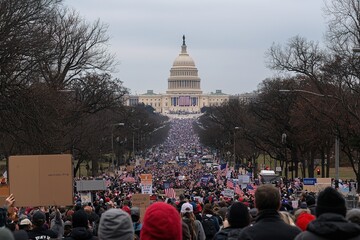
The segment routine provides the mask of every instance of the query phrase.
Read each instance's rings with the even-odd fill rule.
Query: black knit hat
[[[83,227],[87,228],[88,226],[88,214],[83,210],[77,210],[72,216],[72,222],[73,228],[78,227]]]
[[[46,217],[45,213],[44,213],[39,210],[40,211],[37,211],[33,214],[32,219],[32,223],[37,226],[41,226],[45,223],[46,219]]]
[[[229,208],[227,214],[227,219],[231,227],[236,228],[242,228],[249,225],[250,223],[250,216],[248,208],[243,203],[239,202],[234,202]]]
[[[338,191],[331,187],[327,187],[322,191],[319,194],[317,198],[316,213],[317,217],[324,213],[334,213],[339,214],[345,217],[347,209],[346,210],[345,200],[344,198]]]

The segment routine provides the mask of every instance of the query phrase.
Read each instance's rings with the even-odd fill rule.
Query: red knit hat
[[[305,231],[307,227],[308,224],[315,219],[315,216],[309,213],[305,212],[304,212],[302,213],[298,216],[298,217],[296,221],[296,225],[303,231]]]
[[[163,202],[156,202],[146,209],[143,221],[140,238],[142,240],[159,240],[157,239],[166,240],[182,240],[182,226],[181,219],[179,213],[176,208],[171,205],[167,204]]]

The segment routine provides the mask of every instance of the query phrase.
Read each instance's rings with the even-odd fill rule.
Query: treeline
[[[59,0],[30,0],[26,1],[0,1],[0,153],[5,160],[9,155],[32,154],[73,153],[78,163],[91,160],[94,174],[98,171],[97,162],[107,154],[112,154],[111,159],[122,160],[123,153],[118,152],[119,142],[123,142],[123,152],[144,149],[149,134],[159,127],[166,120],[145,107],[128,108],[123,105],[124,97],[128,90],[119,79],[114,78],[112,74],[117,65],[114,55],[107,50],[109,38],[107,34],[107,26],[98,20],[90,23],[75,11],[68,8]],[[116,123],[125,123],[121,133],[126,137],[120,139]],[[79,166],[75,167],[75,175]],[[146,127],[140,125],[146,123]]]

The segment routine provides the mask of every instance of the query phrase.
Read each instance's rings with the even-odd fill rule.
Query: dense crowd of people
[[[227,239],[298,239],[360,239],[360,209],[347,210],[344,197],[339,191],[330,186],[318,193],[303,192],[301,179],[279,182],[275,184],[259,184],[249,169],[230,166],[223,162],[220,156],[200,144],[198,136],[194,132],[191,119],[172,119],[168,138],[162,145],[156,146],[134,160],[132,166],[123,166],[114,172],[107,172],[95,178],[105,180],[108,189],[91,192],[91,200],[85,202],[80,191],[74,192],[74,206],[15,207],[16,196],[10,195],[5,201],[4,207],[0,209],[0,239],[77,239],[81,240],[92,239],[108,240],[117,239],[139,239],[146,240],[165,239],[214,240]],[[141,174],[152,174],[152,192],[149,196],[151,203],[143,213],[139,206],[134,206],[132,196],[142,193]],[[210,165],[201,161],[201,156],[213,155]],[[241,182],[239,176],[246,176],[249,181]],[[85,176],[82,180],[93,179]]]

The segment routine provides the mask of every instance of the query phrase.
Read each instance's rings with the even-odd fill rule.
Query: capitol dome
[[[187,52],[187,47],[185,43],[185,36],[183,36],[183,43],[181,47],[181,51],[179,55],[174,60],[172,68],[170,70],[170,76],[168,79],[168,89],[167,93],[172,94],[201,94],[202,92],[200,88],[200,79],[198,75],[198,71],[195,65],[194,61]]]

